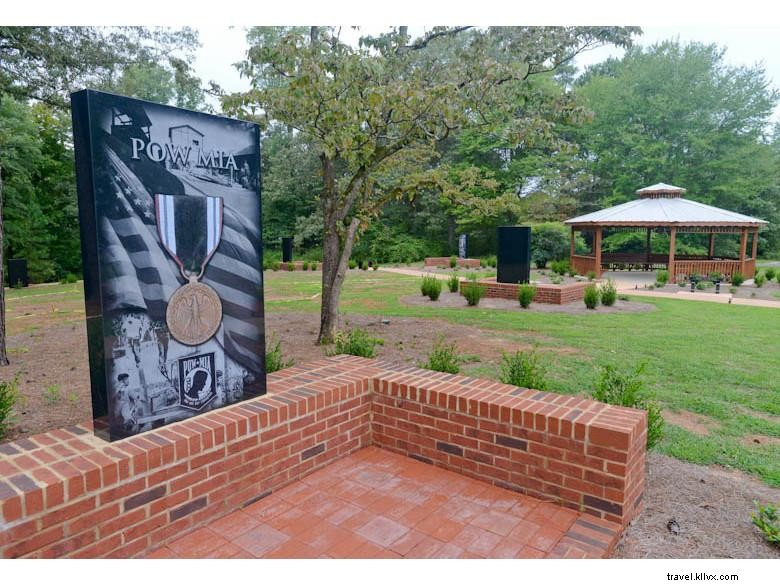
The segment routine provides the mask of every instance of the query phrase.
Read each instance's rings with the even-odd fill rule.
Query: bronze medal
[[[189,282],[175,291],[168,301],[166,312],[166,322],[170,333],[175,340],[183,344],[192,346],[201,344],[213,337],[219,328],[222,318],[222,304],[217,292],[210,286],[199,281],[203,275],[206,266],[219,245],[222,231],[223,203],[219,197],[177,196],[157,194],[155,200],[157,219],[157,228],[161,243],[176,262],[182,275]],[[202,231],[192,230],[192,223],[202,223]]]
[[[179,342],[186,345],[198,345],[210,339],[218,330],[222,317],[222,305],[217,293],[208,285],[198,282],[195,278],[191,278],[189,283],[176,290],[169,300],[166,315],[166,322],[171,335]]]

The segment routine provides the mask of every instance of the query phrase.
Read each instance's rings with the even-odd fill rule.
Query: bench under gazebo
[[[718,272],[726,277],[738,272],[746,278],[755,276],[755,268],[759,229],[766,221],[682,198],[685,188],[659,183],[636,191],[638,198],[629,202],[566,220],[565,223],[571,226],[571,265],[580,275],[593,271],[599,278],[604,270],[629,269],[646,270],[667,269],[671,282],[694,275],[707,275]],[[646,243],[644,252],[601,252],[604,232],[614,233],[619,231],[635,231],[646,232]],[[677,237],[681,233],[709,234],[708,254],[701,256],[679,255],[675,252]],[[740,234],[739,257],[715,256],[715,239],[717,234]],[[651,237],[654,232],[669,234],[669,254],[651,253]],[[590,251],[583,254],[575,253],[576,232],[583,233],[590,245]],[[752,252],[747,256],[748,246]]]

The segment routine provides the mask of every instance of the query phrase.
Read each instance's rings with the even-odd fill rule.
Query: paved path
[[[149,558],[603,558],[609,554],[619,535],[620,526],[549,502],[545,502],[375,447],[368,447],[333,463],[248,506],[187,534],[150,554]]]

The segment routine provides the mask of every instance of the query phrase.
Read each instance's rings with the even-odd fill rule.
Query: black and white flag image
[[[258,130],[255,125],[91,91],[83,98],[89,99],[89,132],[95,228],[93,235],[82,218],[82,237],[88,249],[90,237],[95,241],[98,263],[92,272],[85,260],[85,292],[94,286],[99,292],[99,299],[87,299],[88,321],[100,306],[105,396],[96,396],[96,381],[93,375],[93,406],[98,416],[102,398],[111,439],[127,436],[265,392],[265,364]],[[79,183],[80,212],[83,218],[90,213]],[[74,132],[78,132],[78,101],[74,93]],[[209,367],[184,368],[202,359]],[[90,335],[90,353],[98,342]]]

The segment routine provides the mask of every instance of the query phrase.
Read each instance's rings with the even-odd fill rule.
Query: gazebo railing
[[[708,275],[716,272],[726,276],[731,276],[740,271],[745,278],[752,278],[755,274],[755,259],[746,259],[744,263],[738,260],[726,260],[722,259],[714,260],[700,260],[675,260],[674,269],[674,277],[677,279],[684,276],[689,277],[694,274],[699,275]]]
[[[579,274],[584,275],[591,271],[599,273],[595,257],[579,255],[572,255],[570,259],[572,268]]]

